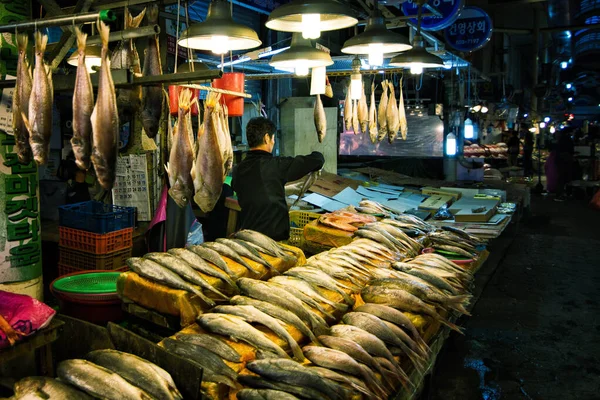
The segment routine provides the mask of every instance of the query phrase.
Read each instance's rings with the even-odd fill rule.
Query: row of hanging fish
[[[306,262],[266,281],[240,277],[236,282],[241,294],[230,298],[230,305],[220,305],[197,318],[198,326],[164,340],[161,344],[168,350],[200,363],[204,367],[205,381],[222,384],[236,390],[243,386],[237,393],[239,399],[267,398],[288,399],[300,398],[331,399],[350,399],[362,394],[363,398],[384,399],[396,391],[398,382],[411,390],[412,384],[408,376],[413,369],[423,374],[428,364],[430,351],[415,322],[416,315],[461,330],[440,313],[441,309],[468,315],[465,308],[471,296],[467,293],[472,281],[471,273],[435,254],[417,255],[423,247],[419,242],[405,234],[391,219],[366,224],[365,235],[359,235],[349,244],[311,257]]]
[[[119,121],[123,122],[141,110],[142,124],[149,137],[156,136],[163,107],[164,98],[162,85],[148,87],[143,89],[139,86],[115,90],[110,69],[132,69],[134,73],[142,73],[138,54],[132,39],[121,42],[110,58],[108,46],[109,28],[101,21],[98,26],[102,44],[101,63],[97,96],[95,100],[90,77],[85,62],[86,35],[76,27],[78,61],[73,99],[73,135],[71,142],[77,165],[81,170],[87,170],[93,165],[99,182],[104,189],[110,190],[115,183],[118,146]],[[16,35],[19,52],[15,93],[13,104],[13,129],[19,161],[24,164],[29,163],[32,157],[39,166],[47,162],[52,128],[54,94],[51,69],[43,59],[48,37],[36,31],[35,38],[35,65],[32,76],[26,56],[28,41],[27,35]],[[145,76],[162,74],[157,35],[150,37],[143,70]],[[134,19],[126,8],[125,13],[125,29],[133,29],[139,26],[145,14],[145,9]],[[152,25],[158,22],[158,5],[152,5],[148,15],[148,23]]]
[[[406,118],[402,89],[402,78],[399,84],[399,103],[396,102],[396,97],[393,82],[385,80],[381,83],[383,92],[377,108],[375,100],[375,82],[373,82],[371,88],[370,105],[367,105],[367,99],[363,84],[360,100],[352,100],[350,86],[348,88],[344,105],[344,125],[346,130],[351,130],[357,135],[361,133],[369,135],[370,140],[374,143],[380,142],[387,137],[390,144],[394,142],[399,132],[403,140],[406,140],[408,128]]]
[[[231,239],[221,238],[214,242],[209,242],[184,248],[172,249],[165,253],[158,252],[148,253],[141,258],[131,258],[127,260],[128,266],[141,276],[169,287],[187,291],[198,296],[209,306],[214,306],[219,301],[229,300],[230,294],[239,292],[236,282],[239,276],[231,267],[232,262],[242,266],[250,276],[260,276],[264,271],[257,270],[257,264],[261,265],[275,275],[277,271],[270,262],[265,259],[266,255],[284,260],[289,263],[296,263],[295,257],[287,252],[273,240],[257,232],[248,230],[238,231]],[[214,285],[207,281],[216,278],[221,282]]]
[[[87,354],[84,359],[68,359],[58,364],[57,371],[58,379],[46,377],[29,377],[22,379],[15,383],[14,388],[15,395],[10,399],[38,399],[61,400],[65,399],[80,400],[90,400],[94,398],[99,398],[109,400],[176,400],[183,399],[170,374],[159,366],[135,355],[115,350],[94,350]]]

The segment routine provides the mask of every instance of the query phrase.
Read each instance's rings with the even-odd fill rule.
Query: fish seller
[[[262,233],[277,241],[288,240],[290,227],[288,209],[285,197],[284,185],[288,182],[297,180],[309,173],[321,169],[325,161],[322,152],[313,152],[308,155],[292,157],[273,157],[272,152],[274,147],[276,127],[274,123],[268,119],[263,117],[250,119],[246,127],[246,134],[250,150],[247,154],[245,159],[234,168],[232,175],[232,188],[237,194],[241,209],[240,218],[240,229],[251,229]]]

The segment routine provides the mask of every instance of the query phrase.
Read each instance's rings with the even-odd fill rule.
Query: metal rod
[[[5,32],[13,33],[16,31],[28,31],[41,28],[53,26],[74,25],[91,22],[94,22],[99,19],[106,20],[115,20],[115,13],[107,9],[102,11],[83,14],[40,19],[29,21],[14,23],[0,26],[0,33]]]
[[[151,36],[160,34],[161,31],[159,25],[153,25],[151,26],[145,26],[140,28],[123,30],[124,31],[111,32],[109,36],[109,42],[132,39]],[[93,36],[87,39],[87,45],[94,45],[101,44],[101,38],[98,34],[97,36]]]
[[[176,83],[180,84],[185,83],[193,84],[202,81],[208,81],[222,77],[222,71],[218,70],[204,70],[202,71],[188,72],[182,73],[166,74],[154,76],[133,77],[133,85],[149,86],[159,84],[165,84]]]
[[[252,98],[251,94],[221,89],[208,86],[193,84],[187,84],[185,85],[180,85],[182,86],[190,88],[197,89],[205,91],[218,93],[247,98]]]

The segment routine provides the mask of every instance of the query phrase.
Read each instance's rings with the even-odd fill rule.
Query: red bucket
[[[244,93],[245,79],[245,73],[224,73],[222,78],[213,80],[213,87],[221,89]],[[229,117],[238,117],[243,115],[244,111],[244,98],[242,97],[230,95],[223,95],[222,97],[228,109]]]
[[[178,115],[179,104],[178,102],[180,93],[184,88],[183,86],[173,85],[169,85],[169,100],[170,112],[173,117]],[[187,88],[192,91],[192,99],[198,99],[200,90],[197,89]],[[198,103],[194,103],[193,107],[192,105],[191,115],[198,116]]]

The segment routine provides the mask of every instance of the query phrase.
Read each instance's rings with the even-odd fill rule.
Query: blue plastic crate
[[[61,206],[59,208],[59,225],[66,227],[102,234],[133,227],[135,222],[135,207],[125,207],[107,204],[96,201],[85,202]]]

